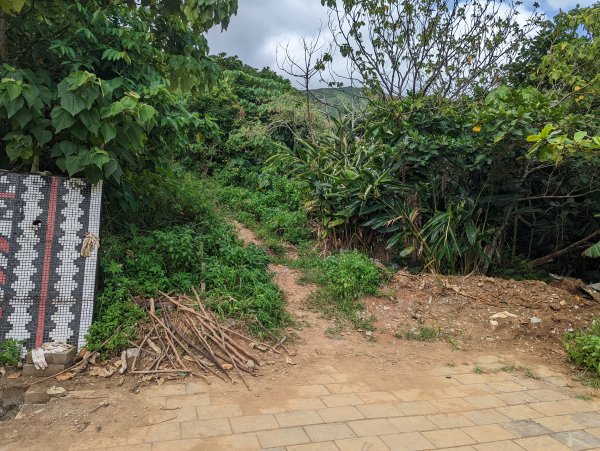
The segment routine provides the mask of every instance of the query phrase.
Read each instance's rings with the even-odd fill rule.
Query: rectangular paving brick
[[[582,425],[574,420],[568,415],[561,415],[563,416],[545,417],[535,419],[536,422],[549,429],[554,432],[558,432],[571,431],[580,429],[584,429],[584,425]]]
[[[131,429],[127,435],[127,445],[133,445],[163,441],[173,440],[177,440],[181,438],[181,432],[180,423],[164,423],[161,424]]]
[[[556,390],[528,390],[528,394],[540,401],[556,401],[570,399],[570,396],[564,393],[562,393]]]
[[[350,374],[346,373],[342,373],[334,372],[336,373],[331,373],[330,375],[335,383],[348,382],[349,378],[350,378]]]
[[[366,392],[369,391],[367,387],[359,383],[343,382],[345,383],[340,383],[326,384],[327,388],[331,394],[337,394],[358,393]]]
[[[428,401],[408,401],[394,404],[406,416],[422,415],[433,414],[439,412],[438,408],[436,407]]]
[[[305,426],[304,429],[313,442],[332,441],[356,437],[354,433],[346,423],[331,423],[329,424],[325,424]]]
[[[280,427],[273,414],[263,414],[261,415],[254,415],[230,418],[231,426],[235,433],[252,432],[262,430],[275,429]]]
[[[279,413],[275,414],[275,416],[280,426],[285,427],[301,426],[305,425],[322,423],[323,421],[320,417],[315,410],[306,410],[304,411],[299,411]]]
[[[518,445],[512,441],[505,440],[507,441],[491,442],[477,445],[473,445],[477,451],[523,451],[523,448]]]
[[[460,388],[454,387],[447,387],[445,388],[429,390],[425,393],[425,399],[438,400],[442,399],[455,398],[460,398],[465,396],[465,394]]]
[[[325,404],[318,398],[294,398],[286,400],[286,406],[288,410],[304,410],[326,408]]]
[[[357,393],[359,398],[367,404],[382,403],[387,403],[396,402],[399,400],[392,393],[386,392],[367,392],[363,393]]]
[[[205,439],[184,439],[182,440],[174,440],[158,442],[154,442],[151,446],[151,451],[164,451],[181,450],[179,451],[201,449],[206,445]],[[114,448],[112,447],[107,449],[114,451],[124,450],[126,448]],[[138,446],[134,447],[136,451],[138,450]],[[257,447],[259,442],[256,442]]]
[[[318,409],[317,412],[322,419],[326,422],[337,422],[355,420],[361,419],[365,418],[363,414],[354,406],[340,406],[342,407],[337,407],[321,409]]]
[[[431,400],[430,402],[437,408],[439,412],[456,412],[472,410],[473,406],[465,401],[464,399],[458,398],[451,398],[449,399]]]
[[[499,412],[512,420],[520,420],[538,418],[544,416],[539,412],[526,405],[511,405],[513,406],[500,407],[496,409]]]
[[[230,417],[241,416],[242,412],[241,408],[237,405],[231,404],[221,404],[223,405],[205,406],[196,407],[197,417],[199,419],[205,419],[226,418]]]
[[[477,425],[484,425],[498,423],[503,423],[511,420],[494,409],[487,409],[485,410],[480,410],[468,412],[462,414]]]
[[[148,397],[152,397],[181,395],[186,394],[186,386],[183,384],[164,384],[159,386],[157,385],[149,387],[143,390],[143,394]]]
[[[550,451],[548,450],[557,451],[567,451],[571,449],[557,440],[549,436],[540,436],[538,437],[532,437],[515,440],[515,444],[516,443],[523,448],[528,451]]]
[[[600,405],[593,402],[580,399],[571,399],[562,401],[564,405],[578,412],[592,412],[600,410]]]
[[[317,397],[326,396],[332,393],[323,385],[303,385],[295,387],[295,391],[299,397]]]
[[[474,384],[478,383],[487,382],[487,378],[485,378],[483,374],[478,374],[471,372],[472,373],[454,375],[454,378],[463,384]]]
[[[418,432],[436,429],[436,426],[424,416],[415,416],[411,417],[407,417],[391,418],[389,420],[396,428],[400,432]]]
[[[337,394],[335,395],[324,396],[320,398],[327,407],[335,407],[352,405],[365,404],[356,394]]]
[[[514,381],[493,381],[488,383],[488,385],[495,390],[500,393],[510,393],[514,392],[523,391],[527,389],[526,387]]]
[[[585,431],[571,431],[567,432],[560,432],[551,436],[570,448],[576,450],[600,449],[600,438],[597,437]]]
[[[367,419],[365,420],[348,421],[348,424],[357,436],[361,437],[375,435],[393,434],[399,432],[387,419]]]
[[[185,408],[174,410],[160,410],[152,411],[149,415],[149,423],[152,424],[157,423],[176,422],[193,421],[197,420],[196,411],[196,407],[185,407]]]
[[[300,427],[294,427],[292,428],[287,428],[265,431],[260,431],[256,433],[261,446],[264,448],[270,448],[284,446],[304,444],[311,442],[305,431]]]
[[[288,446],[286,451],[339,451],[339,449],[334,442],[331,441],[327,442],[313,443],[301,445]]]
[[[483,383],[463,385],[459,388],[463,391],[466,396],[479,396],[498,393],[498,391],[492,387],[487,384]]]
[[[381,436],[380,438],[389,448],[393,450],[416,451],[432,449],[435,446],[430,442],[419,432],[413,432],[409,433],[405,433],[388,435]]]
[[[181,423],[181,435],[183,439],[219,436],[231,434],[232,431],[228,419],[210,419],[206,420],[197,420],[199,421]]]
[[[166,408],[171,409],[181,407],[187,407],[206,406],[210,405],[210,399],[208,394],[204,393],[193,395],[188,395],[186,394],[182,395],[168,396],[166,399]]]
[[[381,403],[377,404],[373,404],[361,405],[355,407],[367,418],[379,418],[396,417],[403,416],[403,413],[391,403]]]
[[[492,442],[507,440],[515,438],[516,436],[495,423],[491,425],[486,425],[467,427],[461,429],[479,443]]]
[[[456,428],[454,429],[448,429],[432,431],[427,431],[422,433],[425,438],[438,448],[445,448],[469,445],[476,443],[474,439],[461,430]]]
[[[499,393],[495,395],[507,404],[510,405],[517,405],[535,402],[537,401],[532,395],[528,395],[526,391],[521,391],[519,392]]]
[[[575,411],[560,401],[549,401],[543,402],[532,403],[528,405],[546,416],[554,416],[575,413]]]
[[[405,389],[401,390],[391,392],[400,400],[403,401],[414,401],[425,400],[425,396],[426,390],[422,389]]]
[[[370,437],[365,437],[355,438],[351,439],[339,440],[335,442],[337,446],[336,450],[345,451],[388,451],[389,449],[382,441],[379,437],[372,436]]]
[[[509,432],[520,438],[544,435],[548,435],[553,432],[532,420],[521,420],[502,424],[501,426]]]
[[[215,450],[219,449],[228,450],[256,450],[261,448],[255,433],[246,433],[244,434],[237,434],[207,439],[203,439],[202,445],[194,448],[177,448],[173,447],[167,451],[178,450],[176,451],[199,450]]]
[[[427,418],[439,428],[443,429],[446,428],[451,428],[471,426],[475,424],[464,416],[460,414],[456,413],[443,413],[439,414],[433,415],[428,415]]]
[[[497,397],[493,395],[484,395],[480,396],[470,396],[462,398],[470,404],[479,409],[492,408],[506,406],[506,402]]]
[[[600,414],[593,412],[587,413],[578,413],[571,415],[572,419],[580,424],[581,424],[587,428],[593,428],[600,427]]]

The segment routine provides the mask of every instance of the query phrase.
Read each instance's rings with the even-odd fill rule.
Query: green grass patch
[[[146,314],[131,301],[132,297],[156,297],[161,292],[191,293],[191,287],[198,287],[203,281],[206,286],[205,303],[221,317],[235,319],[247,323],[252,332],[258,335],[264,334],[265,330],[274,331],[290,323],[282,294],[274,283],[268,269],[269,258],[265,250],[252,245],[244,247],[238,239],[235,231],[205,198],[205,185],[192,175],[183,173],[175,191],[164,194],[163,208],[156,208],[151,220],[144,217],[142,224],[128,223],[126,227],[107,228],[103,237],[102,275],[103,287],[97,297],[96,308],[97,317],[88,334],[88,349],[95,350],[120,327],[120,334],[103,348],[107,356],[129,345],[129,341],[136,339],[137,324]]]
[[[315,283],[319,288],[308,298],[308,304],[311,309],[321,312],[325,317],[348,321],[356,328],[363,330],[374,330],[374,316],[365,314],[361,297],[376,294],[381,281],[381,275],[378,269],[368,257],[357,251],[346,251],[333,254],[323,259],[316,251],[304,248],[298,260],[289,262],[290,266],[302,270],[303,274],[301,281],[307,283]]]
[[[589,328],[583,330],[566,333],[563,341],[565,349],[569,357],[579,366],[600,375],[600,318],[596,318],[592,322]]]
[[[436,328],[431,327],[427,326],[421,326],[415,330],[410,330],[405,332],[404,337],[408,340],[427,342],[435,341],[440,339],[440,331]]]

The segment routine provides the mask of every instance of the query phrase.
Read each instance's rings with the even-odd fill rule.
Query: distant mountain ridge
[[[366,93],[363,89],[354,87],[343,87],[339,88],[321,88],[309,90],[314,97],[313,101],[320,103],[327,112],[331,114],[338,114],[352,108],[352,107],[361,109],[367,105]]]

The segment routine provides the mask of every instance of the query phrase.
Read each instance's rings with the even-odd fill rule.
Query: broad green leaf
[[[415,248],[412,246],[405,248],[400,252],[399,256],[402,258],[406,257],[414,252]]]
[[[19,125],[22,129],[32,120],[33,116],[32,112],[26,108],[21,108],[13,117],[13,119],[16,120]]]
[[[73,116],[75,116],[86,108],[86,101],[77,94],[70,92],[66,92],[61,98],[61,106],[66,110]]]
[[[13,100],[9,101],[4,104],[6,108],[7,112],[7,119],[9,119],[15,115],[24,105],[24,100],[20,97]]]
[[[474,224],[470,222],[465,225],[465,230],[467,238],[468,241],[470,245],[474,245],[476,241],[477,237],[477,229],[474,225]]]
[[[590,258],[600,258],[600,241],[587,249],[583,252],[583,255]]]
[[[6,87],[8,94],[10,100],[15,100],[21,94],[22,90],[21,86],[16,82],[9,82],[6,86]]]
[[[90,132],[97,136],[99,129],[101,120],[100,115],[97,109],[82,111],[78,116],[78,117]]]
[[[587,136],[587,132],[583,131],[579,131],[574,134],[574,141],[576,142],[580,142]]]
[[[119,165],[116,160],[112,159],[107,163],[105,164],[103,168],[104,172],[106,178],[112,178],[118,181],[120,181],[122,175],[122,171]]]
[[[156,113],[156,111],[152,106],[144,104],[140,106],[139,113],[139,121],[141,125],[145,125],[153,118]]]
[[[103,165],[109,162],[111,159],[107,152],[100,150],[96,150],[96,151],[92,156],[92,163],[98,167],[100,169],[102,169]]]
[[[104,139],[104,143],[108,143],[109,142],[116,137],[117,133],[117,130],[114,124],[108,123],[103,123],[101,126],[101,132]]]
[[[37,127],[32,130],[33,135],[34,135],[39,146],[41,147],[50,142],[52,138],[52,134],[51,132],[40,127]]]
[[[70,156],[66,158],[65,163],[65,167],[69,175],[72,176],[84,169],[84,167],[81,162],[80,154],[76,154]]]
[[[51,113],[52,123],[55,129],[55,132],[58,133],[63,130],[72,126],[76,121],[68,111],[61,107],[55,107]]]

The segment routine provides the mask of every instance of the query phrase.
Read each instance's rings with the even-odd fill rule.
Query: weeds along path
[[[307,298],[317,289],[315,285],[309,284],[301,284],[299,281],[302,275],[301,271],[279,264],[270,264],[269,269],[274,275],[274,280],[284,295],[287,305],[288,310],[299,324],[303,326],[315,327],[325,330],[328,322],[324,320],[317,314],[307,309]],[[239,237],[245,245],[253,244],[257,246],[262,246],[261,240],[257,238],[254,232],[237,221],[232,221],[232,224],[236,227]],[[289,244],[286,249],[285,256],[291,259],[296,259],[297,255],[295,247]]]

